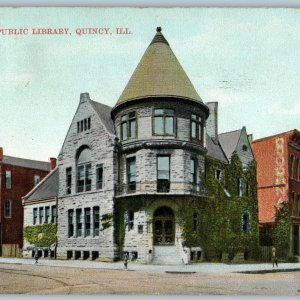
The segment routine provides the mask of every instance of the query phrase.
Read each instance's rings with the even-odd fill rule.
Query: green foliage
[[[56,237],[57,229],[56,224],[50,223],[51,224],[46,224],[30,226],[25,227],[24,232],[24,236],[27,241],[31,244],[33,244],[38,247],[48,247],[55,243],[56,241]]]
[[[109,214],[104,214],[101,219],[102,229],[104,230],[112,226],[113,216],[113,214],[111,213]]]
[[[207,158],[206,163],[206,174],[205,181],[207,197],[201,199],[197,198],[191,199],[184,202],[178,211],[183,233],[183,237],[187,246],[191,247],[201,246],[205,251],[206,259],[211,260],[219,260],[224,252],[232,257],[238,252],[248,252],[250,258],[256,258],[258,250],[258,213],[256,183],[256,168],[255,163],[249,164],[247,170],[243,170],[242,164],[237,155],[233,154],[230,165],[223,164],[219,161]],[[248,211],[250,215],[251,229],[249,233],[244,233],[242,229],[242,217],[245,211]],[[245,183],[245,194],[242,198],[238,196],[238,178],[243,178]],[[222,170],[223,175],[220,181],[216,180],[215,175],[216,168]],[[195,229],[195,213],[197,216],[197,225]]]
[[[273,244],[276,248],[278,257],[285,258],[288,256],[290,239],[290,232],[292,224],[292,221],[290,216],[289,211],[288,203],[284,202],[285,203],[282,203],[280,207],[276,207],[276,215],[275,219],[276,225],[272,232],[272,238]]]

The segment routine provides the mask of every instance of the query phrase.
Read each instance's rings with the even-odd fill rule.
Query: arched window
[[[86,146],[82,147],[78,151],[76,159],[77,175],[77,192],[91,191],[91,182],[92,184],[91,176],[91,149]]]
[[[249,233],[251,228],[250,217],[250,213],[247,211],[245,211],[242,217],[242,229],[244,233]]]
[[[247,145],[244,144],[242,147],[242,150],[246,152],[248,148]]]

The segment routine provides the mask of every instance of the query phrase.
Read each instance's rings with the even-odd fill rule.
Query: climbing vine
[[[56,237],[57,229],[56,224],[49,223],[51,224],[46,224],[30,226],[25,227],[24,232],[24,236],[25,238],[29,243],[34,245],[38,247],[48,247],[55,243],[56,241]]]
[[[257,258],[258,254],[258,214],[256,184],[256,168],[255,163],[249,163],[247,170],[243,170],[243,166],[237,155],[233,154],[230,164],[227,165],[219,161],[207,158],[205,182],[207,194],[205,198],[194,198],[187,200],[189,203],[184,202],[179,210],[179,216],[183,231],[183,237],[187,246],[192,247],[200,246],[204,249],[207,260],[217,260],[223,258],[225,253],[227,258],[231,259],[239,252],[247,253],[248,258]],[[250,228],[249,232],[244,232],[243,227],[243,214],[248,211],[250,218]],[[239,178],[242,178],[244,182],[244,196],[239,196]],[[218,180],[216,178],[216,172],[217,168],[222,174]]]

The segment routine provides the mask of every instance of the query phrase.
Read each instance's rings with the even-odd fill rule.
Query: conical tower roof
[[[201,99],[170,47],[169,44],[161,32],[161,28],[157,27],[157,32],[138,65],[118,101],[115,107],[128,102],[143,98],[152,97],[176,97],[185,98],[202,103]]]

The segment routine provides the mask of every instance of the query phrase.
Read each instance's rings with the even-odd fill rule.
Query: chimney
[[[206,102],[208,103],[204,103],[208,106],[210,112],[206,122],[206,128],[207,134],[211,137],[216,141],[218,141],[218,102]]]
[[[52,170],[56,167],[57,161],[57,159],[55,158],[51,158],[53,157],[49,158],[49,161],[51,170]]]
[[[90,100],[90,98],[89,93],[85,92],[87,93],[81,93],[80,96],[80,103],[83,103],[89,100]]]
[[[4,148],[0,147],[0,161],[4,160],[3,159],[3,149]]]

